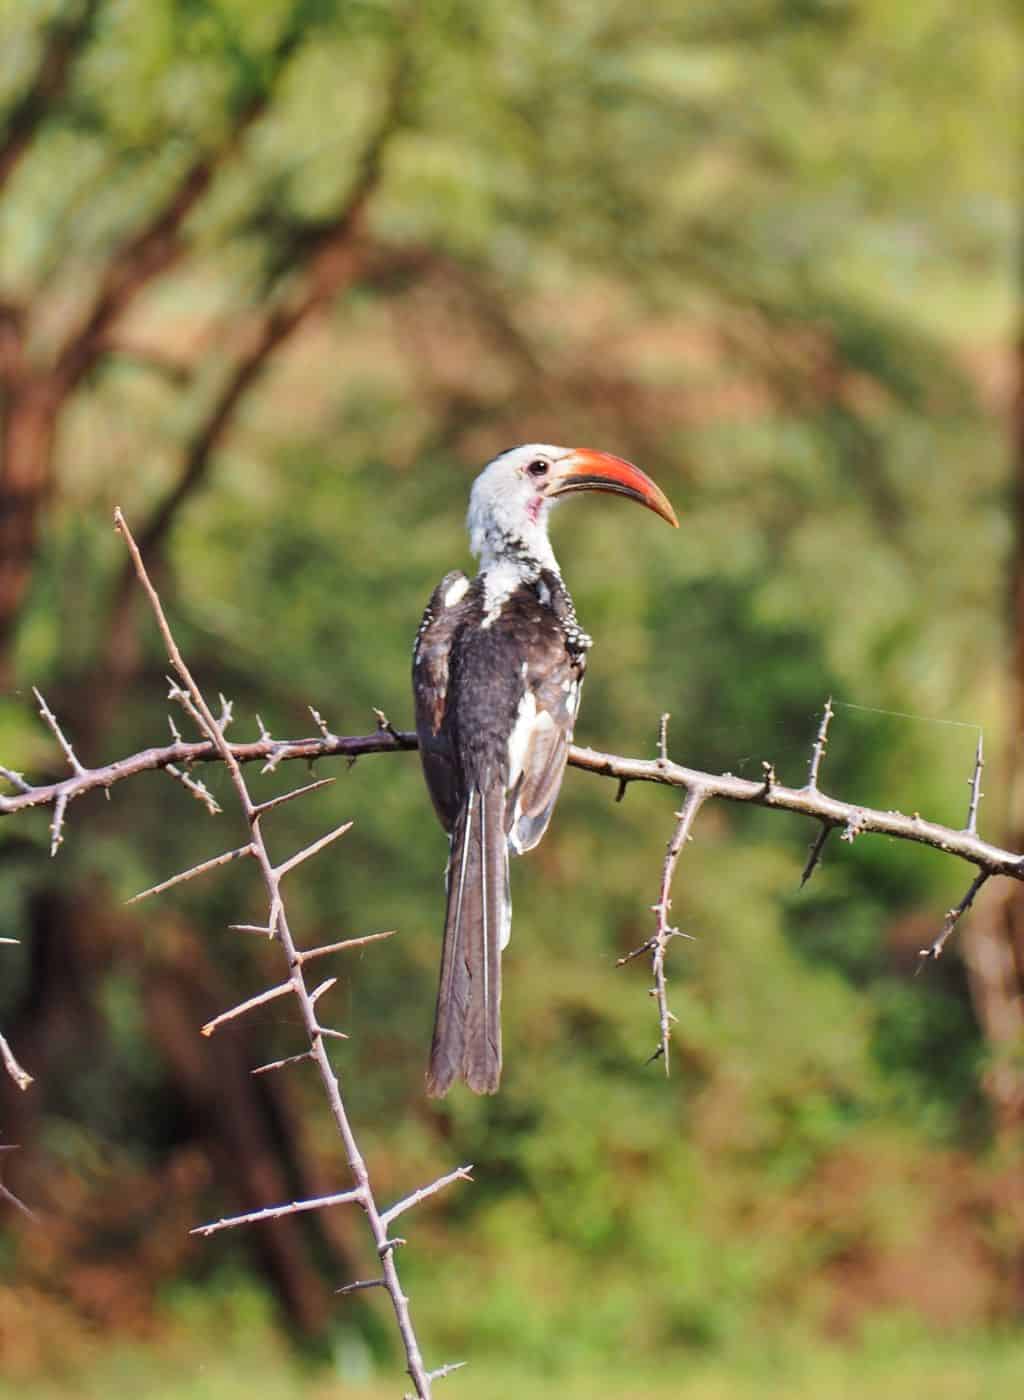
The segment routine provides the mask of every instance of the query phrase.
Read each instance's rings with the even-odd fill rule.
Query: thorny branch
[[[210,1234],[227,1227],[345,1203],[359,1204],[367,1219],[382,1266],[383,1284],[390,1297],[406,1356],[408,1372],[420,1400],[430,1400],[433,1380],[448,1373],[448,1366],[430,1372],[425,1366],[394,1257],[398,1239],[389,1237],[389,1224],[396,1215],[458,1179],[467,1179],[469,1168],[460,1168],[384,1211],[378,1204],[366,1164],[360,1151],[343,1100],[339,1082],[327,1054],[325,1041],[343,1034],[320,1023],[317,1001],[335,982],[331,977],[310,991],[302,964],[318,951],[337,951],[343,944],[303,954],[296,945],[286,913],[281,887],[282,877],[350,829],[347,823],[276,866],[272,860],[262,830],[263,819],[275,804],[253,802],[240,763],[224,734],[231,717],[229,705],[222,700],[221,717],[216,719],[180,652],[133,536],[118,509],[114,521],[125,541],[137,576],[147,596],[180,686],[172,682],[171,693],[198,725],[210,747],[210,753],[225,764],[251,834],[247,844],[144,892],[151,894],[235,858],[251,858],[259,866],[269,906],[265,932],[280,944],[289,970],[287,981],[215,1018],[201,1029],[210,1035],[220,1023],[280,995],[293,995],[298,1003],[310,1049],[294,1059],[310,1058],[316,1065],[356,1185],[332,1196],[269,1207],[199,1228],[197,1233]],[[88,777],[67,745],[65,752],[77,778]],[[65,791],[54,796],[54,804],[66,806],[71,796]],[[56,721],[47,720],[56,734]]]
[[[811,817],[820,824],[801,877],[801,887],[816,869],[829,835],[838,828],[847,842],[862,834],[877,834],[927,845],[971,863],[978,873],[962,902],[948,913],[936,942],[922,952],[921,959],[938,959],[956,926],[986,880],[996,874],[1024,881],[1024,857],[979,838],[977,824],[983,756],[979,739],[966,826],[958,830],[892,810],[885,811],[849,804],[824,793],[818,783],[834,709],[828,700],[814,742],[805,787],[793,788],[780,784],[770,763],[762,781],[712,774],[671,762],[666,755],[666,715],[659,726],[657,759],[635,759],[572,746],[569,765],[617,781],[619,796],[629,782],[651,782],[685,790],[687,795],[667,852],[658,903],[653,906],[659,924],[653,937],[621,959],[619,965],[650,953],[659,1012],[660,1042],[653,1058],[664,1057],[668,1070],[668,1035],[673,1016],[667,1005],[664,962],[668,940],[680,933],[668,923],[671,880],[699,807],[711,799],[758,805]],[[0,798],[0,817],[35,807],[52,807],[58,839],[68,804],[85,794],[147,771],[173,771],[203,762],[262,763],[262,772],[273,771],[284,761],[344,757],[351,762],[364,755],[416,749],[416,734],[398,730],[378,711],[376,732],[359,736],[334,735],[315,709],[311,709],[319,736],[276,741],[261,723],[259,741],[229,744],[219,729],[216,737],[186,743],[174,728],[172,745],[153,747],[93,770],[83,768],[39,693],[40,711],[74,769],[71,777],[51,784],[33,785],[22,774],[0,767],[0,774],[16,791]],[[223,854],[134,897],[137,901],[226,861],[250,854],[248,846]],[[252,807],[256,816],[331,781],[324,779]],[[276,878],[344,832],[341,827],[276,869]],[[296,955],[299,964],[319,954],[314,950]],[[302,1056],[263,1067],[271,1070]],[[271,933],[270,924],[251,931]]]
[[[621,782],[647,782],[687,790],[702,788],[706,798],[755,805],[808,816],[822,824],[862,834],[876,834],[926,845],[964,860],[990,873],[1024,881],[1024,856],[984,840],[968,829],[952,828],[912,815],[849,804],[810,787],[795,788],[746,779],[729,774],[713,774],[667,760],[631,758],[574,745],[569,751],[569,766]],[[221,751],[208,739],[148,748],[74,777],[48,784],[32,785],[18,773],[14,795],[0,795],[0,817],[32,808],[53,806],[63,795],[68,802],[146,772],[166,770],[170,766],[222,761]],[[416,732],[396,730],[350,736],[336,735],[277,740],[267,733],[257,741],[224,745],[238,764],[261,762],[265,771],[274,771],[283,761],[302,760],[308,763],[340,756],[350,760],[370,755],[416,750]],[[0,769],[0,778],[11,770]]]
[[[686,844],[690,840],[693,823],[706,796],[702,789],[695,787],[688,790],[682,809],[677,814],[677,825],[668,845],[663,869],[658,902],[653,907],[657,922],[656,930],[649,944],[652,955],[652,966],[655,982],[652,992],[657,1001],[659,1012],[660,1042],[651,1059],[663,1057],[666,1076],[670,1073],[669,1052],[671,1025],[675,1018],[668,1006],[665,964],[665,956],[670,938],[687,936],[668,922],[671,908],[671,889],[677,863]]]

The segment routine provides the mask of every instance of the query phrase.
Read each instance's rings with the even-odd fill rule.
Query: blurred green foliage
[[[671,711],[670,752],[691,765],[800,781],[824,697],[840,704],[823,785],[846,798],[962,822],[977,723],[997,748],[1003,668],[1002,598],[1009,541],[999,390],[1008,357],[1015,199],[1010,122],[1019,49],[1008,3],[751,0],[626,8],[610,0],[499,5],[268,0],[115,0],[103,5],[65,108],[40,134],[0,205],[0,290],[72,317],[106,257],[259,93],[273,98],[188,225],[189,258],[131,313],[134,339],[190,366],[186,383],[131,355],[106,360],[63,415],[57,480],[16,645],[17,690],[0,698],[0,759],[36,773],[55,760],[21,689],[34,682],[84,708],[120,548],[108,525],[114,502],[138,521],[166,491],[225,366],[222,335],[288,286],[304,242],[345,196],[399,48],[406,62],[401,110],[367,220],[383,253],[416,250],[416,273],[361,284],[277,358],[249,394],[208,482],[179,513],[162,581],[180,640],[208,691],[235,699],[236,735],[309,732],[309,703],[340,733],[369,729],[372,706],[407,724],[409,643],[439,575],[466,561],[462,521],[471,476],[492,453],[518,440],[589,442],[641,460],[681,510],[678,536],[609,501],[573,503],[556,518],[555,547],[594,647],[578,738],[622,753],[652,753],[661,711]],[[779,814],[706,810],[676,880],[675,915],[694,939],[670,953],[676,1056],[671,1079],[646,1063],[656,1032],[643,969],[613,963],[647,935],[673,799],[572,773],[544,846],[514,868],[515,937],[506,958],[506,1079],[496,1100],[423,1101],[446,854],[412,756],[364,759],[324,794],[275,818],[273,841],[285,853],[349,817],[354,831],[290,887],[291,921],[308,944],[394,926],[401,936],[346,963],[330,1010],[352,1038],[335,1056],[381,1194],[397,1194],[457,1161],[474,1161],[477,1179],[416,1216],[402,1265],[433,1350],[497,1354],[553,1369],[717,1347],[797,1326],[844,1334],[892,1307],[974,1326],[1005,1309],[1005,1268],[981,1080],[986,1054],[956,958],[910,983],[907,947],[961,893],[965,872],[917,848],[867,839],[832,850],[808,890],[795,892],[810,831]],[[64,1170],[105,1179],[167,1156],[181,1127],[148,1033],[140,986],[180,923],[199,932],[229,986],[244,996],[275,976],[273,950],[229,943],[224,924],[261,913],[250,875],[233,867],[172,897],[173,917],[133,924],[138,950],[98,975],[99,1036],[89,1057],[67,1056],[44,1099],[42,1140]],[[113,901],[237,841],[233,817],[210,818],[165,778],[151,777],[74,808],[60,861],[48,863],[45,815],[3,824],[2,932],[27,935],[29,898],[52,882]],[[162,739],[162,652],[143,619],[143,662],[101,740],[104,758]],[[12,102],[54,4],[3,1],[0,95]],[[333,1169],[342,1165],[312,1084],[294,1082],[310,1144]],[[268,1059],[297,1049],[295,1017],[279,1003],[259,1017]],[[0,1024],[20,999],[31,953],[5,948]],[[816,1376],[786,1395],[851,1393]],[[244,1260],[244,1243],[225,1238],[217,1257]]]

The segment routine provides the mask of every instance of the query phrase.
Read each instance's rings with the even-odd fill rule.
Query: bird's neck
[[[518,573],[523,581],[535,580],[544,569],[560,575],[560,570],[549,540],[545,522],[538,521],[534,528],[520,533],[506,530],[494,522],[474,540],[479,558],[481,574],[487,575],[496,570],[506,574]]]
[[[484,627],[489,626],[499,615],[507,599],[513,595],[520,586],[536,583],[546,570],[560,579],[559,567],[545,530],[525,538],[492,530],[487,533],[480,551],[480,574],[484,587]]]

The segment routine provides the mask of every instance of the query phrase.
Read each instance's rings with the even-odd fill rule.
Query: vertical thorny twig
[[[263,817],[280,802],[254,803],[239,763],[224,735],[229,713],[225,706],[221,721],[215,718],[179,650],[131,532],[119,510],[115,512],[115,524],[125,540],[137,576],[146,593],[179,683],[172,683],[171,696],[181,704],[224,762],[249,829],[248,844],[213,861],[207,861],[145,893],[149,895],[233,858],[252,858],[259,868],[268,901],[267,925],[262,931],[280,944],[288,969],[287,981],[213,1020],[202,1031],[211,1035],[220,1023],[276,995],[293,995],[298,1003],[310,1050],[263,1068],[274,1068],[310,1058],[316,1065],[337,1131],[343,1143],[354,1187],[313,1201],[299,1201],[216,1222],[195,1231],[204,1234],[261,1219],[349,1203],[358,1204],[365,1213],[381,1265],[381,1277],[359,1282],[362,1287],[383,1287],[390,1298],[417,1398],[429,1400],[433,1380],[451,1372],[451,1364],[430,1372],[425,1365],[395,1260],[396,1247],[405,1242],[389,1233],[396,1217],[455,1180],[468,1179],[470,1167],[459,1168],[384,1210],[379,1205],[342,1098],[341,1087],[326,1051],[326,1038],[342,1038],[342,1033],[322,1025],[316,1003],[334,982],[332,978],[311,990],[306,983],[304,964],[325,949],[298,950],[286,913],[281,887],[282,877],[342,835],[351,824],[345,824],[280,864],[273,864],[262,831]]]

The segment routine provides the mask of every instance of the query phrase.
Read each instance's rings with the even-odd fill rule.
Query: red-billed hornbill
[[[467,521],[472,551],[481,564],[474,580],[459,571],[446,574],[428,602],[414,647],[413,682],[419,747],[427,786],[450,841],[445,931],[427,1091],[442,1096],[459,1076],[477,1093],[492,1093],[498,1088],[502,1060],[500,1022],[501,954],[510,936],[509,853],[520,854],[534,847],[545,833],[561,784],[578,709],[589,638],[580,627],[548,538],[548,515],[557,498],[579,491],[612,492],[640,502],[677,527],[672,506],[655,483],[634,465],[604,452],[531,444],[502,453],[485,468],[472,487]]]

